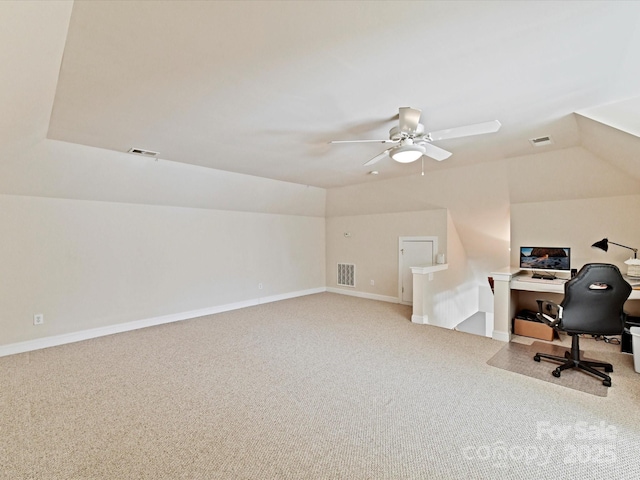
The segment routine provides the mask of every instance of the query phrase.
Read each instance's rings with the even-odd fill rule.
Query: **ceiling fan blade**
[[[500,129],[501,123],[497,120],[475,124],[459,127],[432,132],[428,134],[431,141],[435,141],[483,134],[496,132]]]
[[[421,114],[421,110],[408,107],[399,107],[399,128],[400,132],[406,133],[410,133],[415,132],[418,126]]]
[[[376,163],[386,157],[391,149],[392,148],[389,148],[371,159],[362,165],[367,166],[372,165]]]
[[[351,143],[399,143],[397,142],[399,141],[395,140],[385,139],[387,140],[343,140],[331,141],[328,143],[332,144]]]
[[[444,160],[450,157],[452,153],[430,143],[421,144],[425,150],[425,155],[429,157],[438,161]]]

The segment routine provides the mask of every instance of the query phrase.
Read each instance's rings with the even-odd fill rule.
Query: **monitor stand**
[[[551,280],[555,280],[556,278],[555,274],[534,272],[533,274],[532,272],[532,278],[536,279]]]

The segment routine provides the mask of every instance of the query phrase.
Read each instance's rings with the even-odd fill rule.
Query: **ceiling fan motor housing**
[[[395,141],[399,141],[403,139],[408,137],[413,138],[417,136],[421,136],[424,132],[424,124],[417,124],[416,129],[412,132],[409,133],[401,131],[399,126],[395,126],[389,130],[389,136],[390,140]]]

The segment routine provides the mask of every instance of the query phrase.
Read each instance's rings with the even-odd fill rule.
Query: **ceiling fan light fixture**
[[[425,153],[425,148],[419,145],[410,144],[408,145],[402,145],[395,148],[389,153],[392,159],[400,163],[410,163],[416,161],[422,157]]]
[[[399,124],[389,129],[389,140],[336,140],[329,143],[359,143],[363,142],[384,143],[392,143],[397,145],[388,148],[366,162],[363,166],[370,166],[388,157],[400,163],[409,163],[414,162],[425,156],[437,161],[442,161],[450,157],[452,153],[433,144],[434,141],[491,133],[497,132],[501,127],[501,123],[496,120],[426,133],[423,124],[419,123],[421,115],[421,110],[408,107],[400,107],[397,117]]]

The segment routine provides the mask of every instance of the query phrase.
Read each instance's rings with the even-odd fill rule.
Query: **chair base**
[[[580,359],[579,340],[578,335],[572,335],[572,344],[571,351],[566,352],[564,357],[557,356],[544,353],[536,353],[533,359],[538,362],[543,358],[562,363],[551,373],[556,377],[560,377],[563,370],[577,368],[600,378],[603,380],[603,386],[611,387],[611,377],[595,368],[602,368],[606,372],[613,372],[613,367],[610,363]]]

